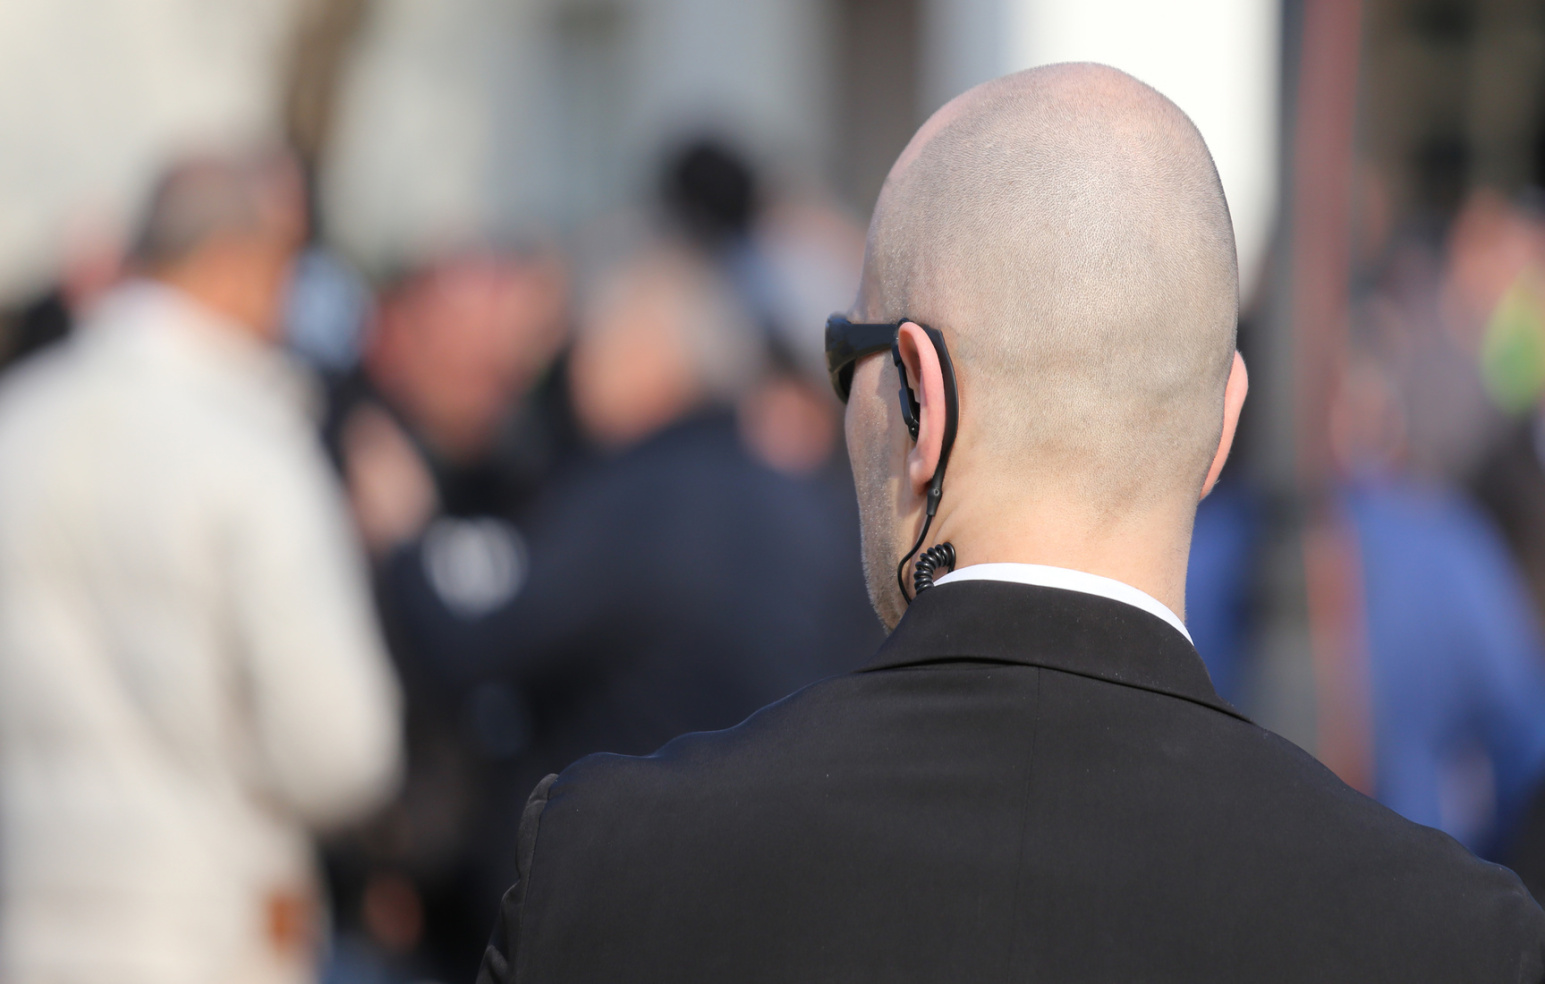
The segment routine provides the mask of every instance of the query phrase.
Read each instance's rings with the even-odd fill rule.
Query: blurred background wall
[[[156,162],[190,143],[272,135],[287,126],[316,158],[329,236],[366,259],[436,238],[570,228],[641,195],[662,148],[688,132],[726,133],[788,180],[826,184],[863,214],[897,148],[926,114],[969,85],[1019,67],[1085,57],[1122,66],[1178,100],[1206,132],[1230,192],[1248,284],[1256,283],[1278,203],[1281,84],[1311,0],[1198,0],[1158,5],[1128,0],[786,0],[721,4],[700,0],[317,0],[55,0],[9,0],[1,7],[0,184],[0,296],[14,298],[49,279],[78,226],[123,224]],[[1538,168],[1545,35],[1538,4],[1527,0],[1368,0],[1360,15],[1359,152],[1380,171],[1390,213],[1451,210],[1471,183],[1522,185]]]
[[[89,247],[83,240],[119,234],[166,158],[200,145],[272,134],[281,124],[286,65],[303,3],[296,0],[207,3],[196,0],[132,0],[32,2],[10,0],[0,9],[0,195],[0,295],[12,301],[56,277],[68,251]]]
[[[867,210],[897,149],[929,112],[974,83],[1029,65],[1079,58],[1113,62],[1162,88],[1198,120],[1213,146],[1234,206],[1246,269],[1258,267],[1274,208],[1280,12],[1271,0],[1154,5],[1113,0],[1074,5],[1037,0],[756,0],[731,5],[698,0],[312,0],[78,4],[11,1],[3,7],[7,84],[3,101],[5,223],[0,228],[0,293],[13,296],[45,281],[65,248],[70,221],[122,225],[155,162],[191,141],[270,136],[286,125],[314,160],[329,237],[365,262],[395,262],[425,242],[572,228],[643,195],[662,150],[690,134],[722,133],[788,182],[833,188],[860,214]]]

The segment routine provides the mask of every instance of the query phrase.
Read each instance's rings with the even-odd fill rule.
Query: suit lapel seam
[[[1014,892],[1008,927],[1008,976],[1012,979],[1020,979],[1016,971],[1021,960],[1020,945],[1024,935],[1020,930],[1023,925],[1022,909],[1025,903],[1027,877],[1025,856],[1030,827],[1030,815],[1034,802],[1033,789],[1041,712],[1040,708],[1041,686],[1044,668],[1037,666],[1032,701],[1031,730],[1028,754],[1026,758],[1024,779],[1022,784],[1018,850],[1016,855]]]
[[[984,663],[1006,666],[1017,666],[1059,672],[1116,686],[1123,686],[1185,701],[1234,717],[1246,723],[1252,723],[1249,718],[1219,698],[1200,697],[1172,688],[1118,679],[1096,673],[1053,665],[1030,658],[1012,658],[959,654],[918,657],[865,667],[855,672],[868,673],[925,668],[931,666],[959,663]]]

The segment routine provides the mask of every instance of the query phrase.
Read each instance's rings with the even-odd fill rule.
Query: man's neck
[[[1146,592],[1184,619],[1185,579],[1189,550],[1190,516],[1171,509],[1112,517],[1077,506],[1028,505],[1022,502],[1006,509],[973,509],[968,502],[953,510],[941,509],[933,541],[950,540],[956,548],[957,568],[986,563],[1020,563],[1064,568],[1110,578]]]
[[[149,279],[174,289],[214,315],[230,328],[259,342],[271,342],[277,308],[262,271],[241,263],[220,250],[205,254],[197,254],[181,262],[147,272]]]

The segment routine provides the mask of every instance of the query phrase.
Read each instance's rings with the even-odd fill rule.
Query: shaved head
[[[945,106],[921,129],[898,159],[881,193],[870,230],[859,306],[866,321],[912,319],[943,331],[960,376],[962,444],[972,444],[1025,494],[1054,490],[1115,513],[1183,493],[1196,501],[1223,428],[1223,394],[1235,348],[1237,267],[1230,216],[1213,162],[1197,128],[1172,102],[1139,81],[1105,66],[1068,64],[1025,71],[979,86]]]

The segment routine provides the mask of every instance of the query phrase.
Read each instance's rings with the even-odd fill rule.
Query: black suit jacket
[[[868,669],[815,684],[727,731],[683,736],[647,758],[594,755],[537,787],[521,829],[520,881],[508,894],[479,981],[735,982],[1257,981],[1539,981],[1545,964],[1545,916],[1508,870],[1480,861],[1439,831],[1412,824],[1349,788],[1296,746],[1252,724],[1216,696],[1195,650],[1165,622],[1128,605],[1076,592],[995,582],[961,582],[923,592]]]

